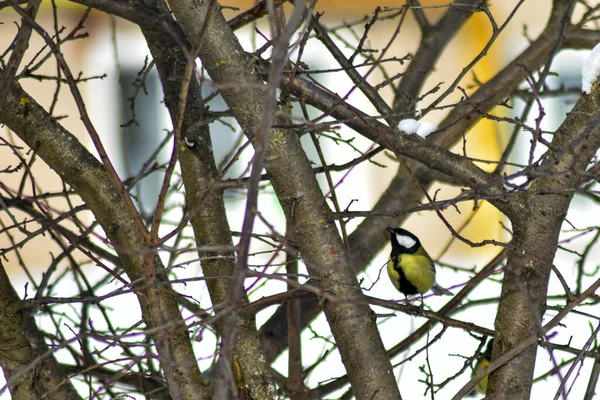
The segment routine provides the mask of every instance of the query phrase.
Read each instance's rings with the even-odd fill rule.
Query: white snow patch
[[[408,134],[412,134],[417,133],[418,130],[421,124],[421,123],[414,119],[402,119],[398,124],[398,129],[407,133]]]
[[[438,129],[438,125],[434,123],[426,121],[423,121],[417,131],[417,135],[424,137],[437,130]]]
[[[582,69],[582,92],[586,94],[590,93],[594,82],[595,82],[600,75],[600,42],[593,49],[584,63]]]
[[[420,136],[424,137],[428,135],[438,129],[438,125],[427,121],[420,122],[414,119],[402,119],[398,124],[398,129],[407,133],[408,134],[412,134],[416,133]]]

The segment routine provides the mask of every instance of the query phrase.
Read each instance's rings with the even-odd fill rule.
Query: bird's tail
[[[436,283],[435,282],[433,286],[431,289],[432,292],[437,295],[446,295],[453,296],[453,293],[450,291],[440,286]]]

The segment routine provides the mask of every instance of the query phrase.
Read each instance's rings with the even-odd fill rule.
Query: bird
[[[492,356],[493,344],[494,339],[492,337],[488,342],[485,352],[481,354],[481,355],[475,366],[475,368],[472,375],[474,376],[490,364]],[[485,394],[487,390],[488,378],[487,374],[484,378],[476,384],[475,389],[470,395],[475,395],[475,393]]]
[[[395,287],[407,297],[413,295],[422,295],[430,290],[437,295],[453,295],[453,293],[437,284],[435,280],[436,273],[434,264],[431,258],[422,246],[420,241],[413,233],[401,228],[386,227],[390,235],[392,249],[387,265],[387,269],[389,277]]]

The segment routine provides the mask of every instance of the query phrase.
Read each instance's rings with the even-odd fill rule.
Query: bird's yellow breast
[[[430,259],[423,255],[416,253],[414,254],[400,254],[397,258],[397,262],[389,261],[387,266],[388,274],[390,279],[398,290],[406,294],[407,290],[403,286],[403,284],[399,270],[401,268],[405,278],[409,282],[416,288],[417,293],[423,294],[430,290],[435,281],[435,271]],[[407,294],[416,294],[410,292]]]
[[[487,390],[488,380],[488,375],[486,375],[481,381],[477,383],[475,387],[477,392],[481,394],[485,394]],[[482,359],[477,363],[475,368],[474,375],[476,374],[482,370],[490,364],[490,360],[483,358],[485,359]]]

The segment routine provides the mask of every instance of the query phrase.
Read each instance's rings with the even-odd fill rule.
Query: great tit
[[[481,354],[481,355],[475,366],[473,373],[475,375],[490,364],[491,360],[493,347],[493,343],[494,339],[492,337],[488,343],[485,352]],[[469,395],[475,395],[475,391],[478,393],[485,394],[487,390],[488,378],[487,375],[480,381],[479,381],[475,387],[476,390]]]
[[[387,231],[390,233],[392,249],[387,266],[388,274],[390,279],[396,288],[406,296],[419,294],[422,295],[431,289],[434,294],[439,295],[452,295],[452,292],[438,285],[435,281],[436,270],[432,260],[425,250],[416,236],[410,232],[404,229],[387,227]]]

